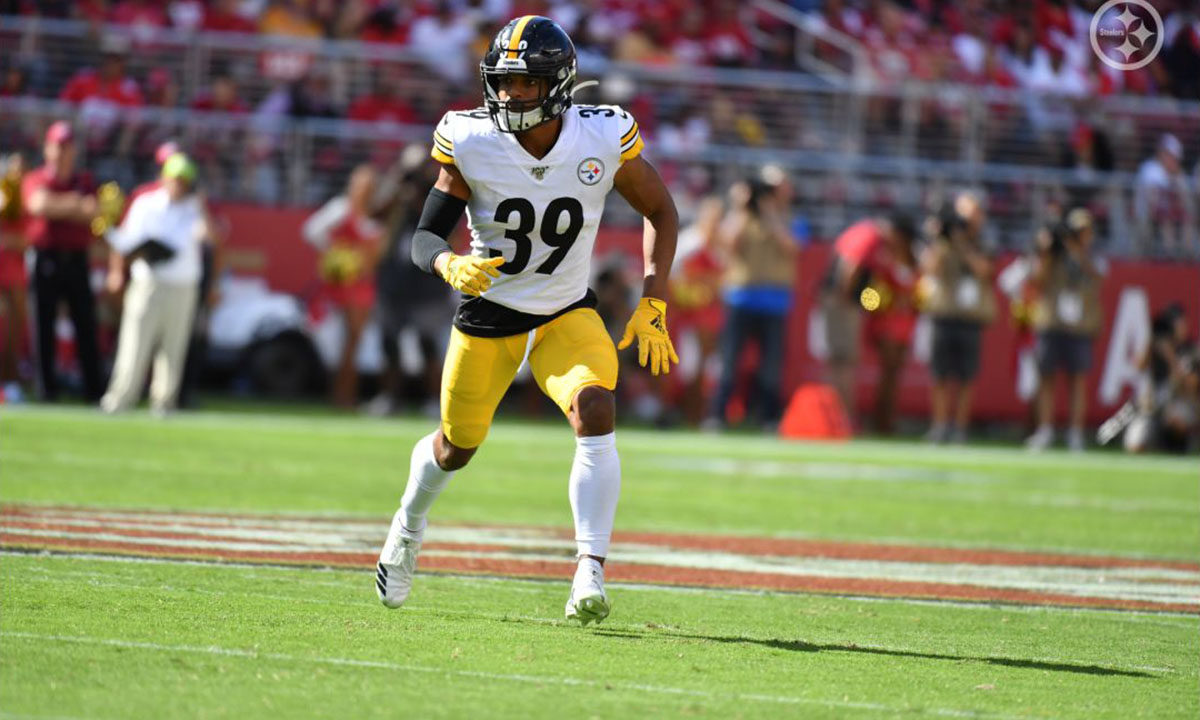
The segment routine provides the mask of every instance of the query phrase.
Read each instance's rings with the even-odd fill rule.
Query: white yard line
[[[283,653],[263,652],[217,646],[202,646],[131,641],[119,639],[3,631],[0,636],[44,642],[55,642],[169,653],[195,654],[292,663],[307,663],[340,667],[351,667],[475,679],[508,683],[620,690],[651,694],[690,697],[708,700],[743,701],[779,705],[801,705],[874,711],[882,713],[915,712],[944,717],[966,717],[1008,720],[1027,716],[987,713],[949,708],[910,708],[901,705],[755,693],[723,693],[672,686],[589,679],[567,676],[522,674],[453,669],[439,666],[326,656],[305,656]]]
[[[976,611],[1017,612],[1027,614],[1044,614],[1101,615],[1118,622],[1145,622],[1195,631],[1200,624],[1200,618],[1188,613],[1166,610],[1101,608],[1095,607],[1068,607],[1053,605],[1026,605],[929,598],[886,597],[845,594],[810,594],[739,588],[718,588],[642,583],[608,582],[607,587],[624,591],[697,595],[765,596],[778,595],[804,597],[833,597],[854,602],[927,606],[945,606]],[[340,568],[309,568],[255,563],[148,557],[59,551],[30,553],[24,551],[0,550],[0,557],[44,559],[62,559],[87,562],[101,562],[122,565],[181,565],[223,571],[234,571],[249,579],[289,573],[322,574],[331,577],[346,577],[345,583],[304,580],[305,584],[350,588],[359,586],[362,581],[348,576],[369,571]],[[467,584],[495,583],[541,586],[565,582],[565,578],[519,578],[506,576],[436,572],[429,574],[439,578]],[[85,573],[89,577],[103,575],[98,573]]]
[[[240,508],[206,508],[184,513],[176,513],[169,509],[128,510],[103,507],[71,507],[55,504],[20,503],[22,510],[33,515],[15,515],[10,517],[30,519],[107,518],[116,521],[130,520],[161,523],[167,519],[191,527],[207,525],[215,527],[258,527],[269,524],[290,528],[326,528],[331,523],[342,523],[345,534],[378,533],[377,527],[386,528],[390,520],[381,520],[378,515],[327,513],[316,511],[265,511]],[[1100,558],[1115,557],[1132,560],[1167,563],[1194,562],[1194,557],[1172,558],[1126,551],[1086,549],[1064,546],[1001,544],[985,544],[924,537],[883,536],[844,537],[835,539],[812,533],[763,529],[757,532],[752,528],[739,527],[727,530],[730,537],[775,540],[795,540],[872,545],[900,545],[908,547],[930,547],[969,551],[1071,555]],[[491,528],[479,526],[463,526],[457,530],[501,532],[508,536],[528,539],[530,545],[537,545],[535,537],[567,542],[570,538],[554,528],[530,526],[502,526]],[[688,534],[684,529],[662,529],[667,534]],[[439,525],[430,529],[431,534],[439,532]],[[442,526],[440,531],[450,531],[448,527]]]
[[[612,557],[621,563],[736,573],[761,573],[779,576],[931,583],[1170,604],[1200,605],[1200,572],[1161,567],[1103,568],[921,562],[761,555],[669,548],[641,543],[623,543]],[[78,510],[47,510],[27,518],[14,514],[9,521],[34,520],[50,525],[42,528],[6,527],[11,532],[46,539],[100,541],[128,546],[151,545],[209,552],[264,552],[300,555],[311,553],[372,554],[385,532],[383,524],[362,525],[331,520],[292,521],[263,518],[230,517],[230,527],[190,527],[189,521],[210,523],[202,516]],[[547,529],[525,529],[437,526],[430,531],[425,557],[466,558],[526,562],[533,561],[568,562],[571,544]],[[506,550],[464,550],[436,547],[438,542],[497,546]],[[142,537],[113,532],[121,527],[149,533]],[[174,533],[184,537],[161,537],[155,533]],[[70,530],[55,528],[56,523],[75,527]]]

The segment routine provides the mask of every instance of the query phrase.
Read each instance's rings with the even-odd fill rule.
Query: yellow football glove
[[[456,290],[468,295],[477,296],[489,289],[492,278],[500,277],[500,272],[496,268],[505,262],[503,257],[497,257],[486,259],[472,255],[463,255],[451,254],[444,267],[442,274],[443,279]]]
[[[644,297],[640,301],[625,329],[623,338],[618,346],[618,351],[629,347],[636,335],[638,342],[639,365],[646,366],[649,359],[652,375],[669,374],[671,362],[678,364],[679,360],[670,338],[666,324],[666,304],[662,299]]]

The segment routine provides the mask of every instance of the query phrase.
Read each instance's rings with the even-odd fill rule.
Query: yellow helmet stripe
[[[510,37],[509,45],[507,50],[509,59],[516,59],[522,34],[527,24],[536,16],[530,15],[520,17]]]

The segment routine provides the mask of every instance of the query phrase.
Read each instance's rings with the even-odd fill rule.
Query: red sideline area
[[[1190,604],[1149,602],[1131,599],[1090,597],[1021,590],[940,583],[864,578],[836,578],[628,564],[614,566],[607,575],[610,581],[670,585],[941,600],[1117,609],[1200,614],[1200,608]],[[132,556],[365,569],[373,567],[377,559],[376,553],[324,552],[291,553],[287,552],[238,550],[213,550],[86,539],[59,539],[0,532],[0,548],[100,553]],[[568,578],[575,564],[568,559],[561,562],[438,555],[432,543],[421,564],[422,571],[496,575],[524,578]]]
[[[99,553],[126,556],[366,569],[376,562],[376,553],[354,547],[343,549],[304,545],[302,541],[270,540],[233,533],[251,528],[290,532],[283,523],[272,526],[265,516],[206,513],[177,515],[164,511],[130,511],[9,505],[0,509],[0,547],[8,550]],[[1134,598],[1091,597],[1033,590],[927,581],[892,580],[882,568],[879,577],[829,577],[618,562],[610,570],[610,579],[623,582],[778,591],[1160,611],[1200,614],[1200,603],[1154,603]],[[754,556],[814,557],[883,562],[934,563],[1020,567],[1139,568],[1200,572],[1200,563],[1072,554],[962,549],[825,541],[634,532],[618,534],[618,544],[693,550],[709,550]],[[564,554],[563,560],[513,557],[533,550],[503,544],[438,542],[431,539],[422,558],[423,570],[537,578],[562,578],[570,575],[573,562]],[[298,529],[304,533],[329,533],[348,526],[363,529],[363,519],[320,516],[276,516],[276,521],[313,525]],[[495,528],[544,538],[548,545],[567,540],[567,534],[555,528]],[[227,535],[212,531],[224,519]],[[172,526],[158,530],[123,525]],[[60,533],[73,533],[80,537],[61,537]],[[386,523],[378,521],[380,537]],[[237,547],[217,546],[237,542]]]
[[[1172,302],[1182,302],[1192,320],[1200,324],[1200,263],[1113,260],[1102,298],[1107,326],[1094,346],[1094,367],[1089,379],[1089,421],[1097,424],[1110,416],[1133,390],[1132,350],[1138,333],[1149,328],[1149,315]],[[303,295],[315,287],[316,253],[300,236],[300,227],[310,210],[227,204],[217,206],[214,212],[230,221],[229,261],[234,272],[262,276],[274,290]],[[1015,363],[1016,332],[1003,310],[984,335],[981,371],[975,402],[975,418],[987,421],[1024,422],[1028,407],[1017,397]],[[784,390],[788,398],[800,384],[824,380],[823,365],[810,346],[810,319],[817,302],[820,280],[828,263],[829,249],[826,245],[807,246],[799,256],[800,273],[790,324]],[[899,401],[900,413],[914,416],[929,415],[927,368],[912,360],[902,374]],[[597,255],[619,250],[640,259],[641,230],[601,229],[597,239]],[[878,381],[878,366],[869,350],[858,367],[857,381],[860,410],[867,411]],[[1107,386],[1102,393],[1101,383],[1107,377]],[[1008,306],[998,295],[1001,309]],[[1058,403],[1065,413],[1066,402]]]

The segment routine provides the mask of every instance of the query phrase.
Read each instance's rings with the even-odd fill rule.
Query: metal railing
[[[809,72],[838,80],[845,80],[861,76],[865,71],[866,53],[861,42],[850,36],[827,26],[812,15],[805,13],[777,0],[752,0],[742,6],[742,21],[760,48],[769,46],[776,39],[773,32],[763,26],[769,23],[782,24],[790,30],[793,61],[797,67]]]

